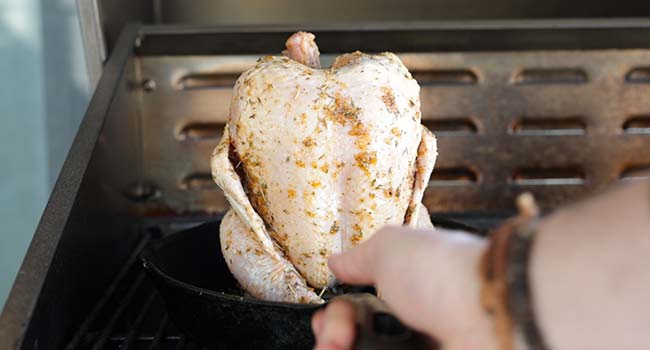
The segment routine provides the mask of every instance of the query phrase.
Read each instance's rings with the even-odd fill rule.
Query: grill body
[[[0,348],[156,348],[194,346],[175,331],[164,315],[162,304],[140,273],[136,257],[146,242],[165,234],[216,217],[228,208],[222,194],[212,183],[209,174],[209,155],[222,133],[234,79],[261,55],[276,53],[295,28],[210,28],[136,25],[127,26],[113,50],[0,319]],[[532,191],[546,210],[598,191],[614,182],[634,178],[650,165],[650,20],[604,21],[566,21],[385,24],[380,26],[301,28],[315,31],[326,62],[341,52],[356,51],[396,51],[421,84],[423,122],[438,135],[440,157],[424,201],[434,215],[460,220],[479,227],[489,228],[513,212],[513,197],[522,191]]]

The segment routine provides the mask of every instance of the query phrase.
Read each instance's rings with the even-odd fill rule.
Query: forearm
[[[533,298],[539,326],[549,346],[555,350],[630,348],[642,348],[650,344],[650,334],[648,327],[650,323],[650,182],[638,182],[625,185],[582,203],[559,210],[544,220],[540,226],[533,251],[530,269]]]

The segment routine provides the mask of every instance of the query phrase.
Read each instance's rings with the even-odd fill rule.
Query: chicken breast
[[[256,65],[242,74],[235,85],[229,118],[223,138],[213,155],[212,170],[215,181],[224,191],[233,209],[222,222],[222,242],[235,239],[235,232],[246,232],[247,242],[253,242],[266,257],[260,260],[256,254],[242,254],[247,260],[236,266],[234,257],[228,265],[244,287],[264,289],[263,283],[251,283],[250,279],[261,281],[261,277],[251,275],[255,270],[240,267],[277,261],[280,270],[293,275],[281,260],[286,258],[305,281],[284,288],[283,296],[276,298],[260,292],[250,293],[273,300],[314,301],[313,296],[297,296],[296,290],[308,290],[307,284],[317,289],[333,284],[334,278],[327,266],[327,258],[334,253],[340,253],[369,238],[377,229],[386,224],[431,225],[426,210],[420,203],[436,158],[435,137],[420,124],[419,86],[396,55],[389,53],[370,55],[357,52],[339,56],[330,68],[319,70],[318,50],[310,33],[297,33],[287,41],[287,57],[270,56],[260,59]],[[267,285],[267,289],[277,289],[277,285]],[[294,290],[287,299],[286,289]],[[232,231],[233,224],[242,229]],[[289,280],[285,276],[275,281]]]

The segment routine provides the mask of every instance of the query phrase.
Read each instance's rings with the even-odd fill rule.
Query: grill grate
[[[188,339],[177,330],[169,320],[163,302],[145,275],[140,264],[139,256],[146,244],[160,236],[158,229],[144,231],[141,239],[132,252],[127,260],[83,322],[79,327],[64,350],[83,350],[87,349],[98,350],[164,350],[179,349],[198,350],[203,348]]]

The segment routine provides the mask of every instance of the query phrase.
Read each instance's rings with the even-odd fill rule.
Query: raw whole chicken
[[[397,56],[391,53],[369,55],[358,52],[341,55],[330,68],[320,69],[319,52],[312,33],[299,32],[287,39],[285,57],[269,56],[261,59],[237,80],[223,137],[212,156],[211,167],[214,180],[223,191],[231,207],[221,222],[220,237],[223,255],[232,273],[246,291],[257,298],[274,301],[313,303],[323,302],[314,290],[332,285],[336,280],[326,264],[330,254],[343,252],[364,241],[385,224],[406,224],[414,227],[431,225],[427,211],[421,203],[437,155],[435,137],[420,122],[419,86]]]

